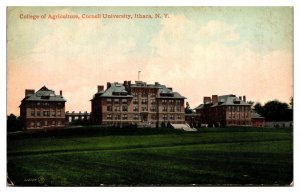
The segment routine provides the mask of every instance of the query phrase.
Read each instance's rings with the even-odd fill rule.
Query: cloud
[[[148,78],[153,81],[158,77],[167,84],[172,86],[181,93],[187,97],[192,107],[196,106],[202,102],[203,96],[209,96],[213,94],[223,95],[228,94],[247,95],[249,100],[262,101],[277,99],[287,101],[292,94],[292,61],[292,53],[284,50],[277,50],[265,53],[257,52],[249,42],[245,41],[241,41],[232,45],[226,44],[230,41],[235,41],[239,40],[239,36],[234,25],[219,21],[210,21],[202,25],[197,25],[183,16],[178,17],[174,16],[170,23],[166,20],[161,23],[161,32],[152,40],[151,45],[155,51],[155,57],[152,57],[146,71],[152,74]],[[178,26],[184,26],[181,28],[176,28],[173,24],[176,19]]]

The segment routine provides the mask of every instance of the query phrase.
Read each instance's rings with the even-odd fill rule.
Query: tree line
[[[293,97],[291,97],[290,102],[289,104],[275,100],[269,101],[262,105],[258,101],[253,107],[253,109],[259,114],[264,117],[265,117],[266,121],[293,121]]]

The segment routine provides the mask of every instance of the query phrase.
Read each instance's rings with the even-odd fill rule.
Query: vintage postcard
[[[293,180],[293,40],[293,7],[178,7],[22,7],[8,6],[6,11],[7,39],[7,186],[293,186]]]

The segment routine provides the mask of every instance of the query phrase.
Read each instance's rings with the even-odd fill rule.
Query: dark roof
[[[239,99],[239,98],[232,94],[228,94],[230,95],[226,95],[218,96],[218,103],[215,104],[211,103],[205,104],[201,104],[194,109],[201,109],[209,107],[224,106],[228,105],[233,106],[231,105],[238,106],[243,106],[248,105],[246,106],[250,106],[252,105],[244,101]]]
[[[178,93],[179,92],[174,92],[165,86],[158,83],[152,84],[148,84],[145,82],[140,81],[136,81],[135,84],[130,84],[129,87],[132,88],[156,88],[158,91],[158,97],[156,98],[167,98],[180,99],[184,99],[186,98]],[[100,97],[107,97],[126,98],[130,98],[134,97],[130,94],[129,93],[128,88],[125,88],[124,84],[119,83],[115,82],[116,83],[111,83],[109,88],[104,91],[98,92],[95,94],[92,100],[95,98]]]
[[[37,92],[33,94],[29,94],[25,96],[25,98],[21,101],[49,101],[66,102],[66,101],[63,96],[59,95],[55,95],[55,93],[54,91],[49,89],[45,86],[42,87],[42,88],[37,91]]]

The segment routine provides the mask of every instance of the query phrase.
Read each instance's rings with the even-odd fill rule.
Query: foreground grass
[[[70,135],[12,139],[8,139],[8,174],[11,180],[17,185],[83,186],[116,185],[189,185],[193,184],[202,185],[289,185],[293,179],[293,158],[292,129],[258,129],[248,128],[228,129],[220,128],[218,129],[204,129],[194,133],[187,133],[175,131],[169,131],[163,134],[151,133],[137,133],[133,135],[116,134],[110,135]]]

